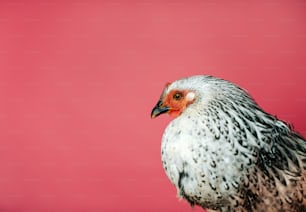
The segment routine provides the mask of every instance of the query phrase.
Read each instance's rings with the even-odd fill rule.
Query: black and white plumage
[[[164,133],[161,148],[163,167],[169,179],[176,187],[179,195],[185,199],[192,205],[198,205],[206,209],[225,211],[306,211],[306,140],[286,123],[263,111],[250,96],[247,92],[230,82],[210,76],[194,76],[176,81],[166,86],[157,105],[153,109],[151,114],[153,118],[163,113],[168,113],[176,118],[170,122]]]

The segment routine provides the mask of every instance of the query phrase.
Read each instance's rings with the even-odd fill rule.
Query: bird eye
[[[176,93],[173,95],[173,99],[179,101],[177,100],[181,100],[182,96],[182,93]]]

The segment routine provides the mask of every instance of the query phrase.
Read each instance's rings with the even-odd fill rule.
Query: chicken
[[[157,104],[152,110],[151,117],[155,118],[161,114],[166,113],[174,117],[165,130],[162,138],[161,153],[163,167],[169,179],[177,188],[178,196],[184,198],[192,205],[198,205],[205,209],[221,211],[306,211],[306,141],[301,135],[293,130],[291,126],[262,110],[250,96],[247,92],[228,81],[210,76],[193,76],[167,84]]]

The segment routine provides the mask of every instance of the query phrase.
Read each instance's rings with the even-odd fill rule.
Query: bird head
[[[167,83],[161,96],[158,102],[151,112],[151,118],[154,118],[164,113],[166,113],[173,117],[176,117],[180,115],[188,106],[194,102],[196,98],[196,94],[194,90],[182,87],[180,87],[174,86],[178,83]]]
[[[193,76],[177,80],[171,83],[167,83],[158,102],[151,112],[151,118],[154,118],[162,114],[166,113],[173,117],[177,117],[182,114],[190,115],[196,111],[205,110],[212,101],[218,99],[222,99],[229,102],[234,101],[252,101],[244,91],[238,87],[231,83],[222,79],[210,76],[201,75],[203,76]],[[187,113],[187,109],[189,110]]]

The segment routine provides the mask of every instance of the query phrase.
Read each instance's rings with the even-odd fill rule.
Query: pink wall
[[[165,126],[171,120],[167,115],[151,121],[150,113],[160,94],[165,83],[186,76],[197,74],[215,75],[235,82],[248,90],[262,107],[281,118],[290,122],[305,136],[306,132],[306,2],[301,0],[235,1],[142,1],[95,1],[81,0],[73,2],[63,1],[3,1],[0,6],[0,211],[192,211],[202,211],[198,208],[192,210],[186,202],[177,200],[175,189],[164,175],[160,159],[160,141]]]

